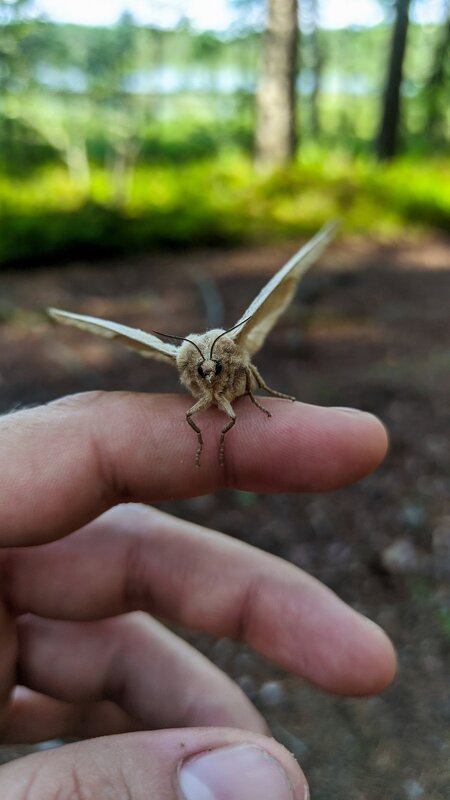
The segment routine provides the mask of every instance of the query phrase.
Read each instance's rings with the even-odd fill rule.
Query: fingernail
[[[179,772],[180,787],[185,800],[268,800],[293,800],[293,793],[286,773],[280,764],[264,750],[255,745],[244,745],[219,748],[199,755],[185,762]]]
[[[333,407],[333,410],[335,410],[349,414],[360,415],[366,414],[369,413],[355,408],[345,407]]]

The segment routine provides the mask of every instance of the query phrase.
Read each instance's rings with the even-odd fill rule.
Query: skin
[[[379,628],[344,604],[332,592],[295,567],[216,532],[175,519],[137,503],[202,494],[230,486],[257,491],[322,491],[342,486],[365,475],[379,464],[387,447],[383,426],[369,414],[267,400],[274,419],[266,429],[249,402],[241,401],[238,436],[230,438],[225,469],[206,449],[204,470],[191,464],[191,439],[183,421],[187,397],[96,393],[66,398],[45,407],[18,412],[0,419],[0,643],[0,733],[2,742],[32,742],[59,737],[77,737],[83,741],[49,752],[33,755],[0,768],[0,796],[6,800],[57,800],[86,797],[179,800],[177,773],[185,759],[209,749],[245,743],[256,744],[283,764],[292,785],[294,800],[304,800],[306,781],[292,757],[268,735],[264,720],[232,681],[154,618],[217,635],[243,640],[280,666],[326,690],[352,696],[378,693],[392,680],[396,663],[391,643]],[[212,410],[205,415],[204,435],[207,445],[217,437],[218,421]]]

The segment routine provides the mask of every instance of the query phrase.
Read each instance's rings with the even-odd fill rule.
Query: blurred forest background
[[[241,240],[267,240],[310,233],[330,217],[342,216],[346,230],[377,233],[387,238],[412,225],[447,228],[450,220],[449,139],[450,10],[447,0],[442,0],[438,22],[419,25],[415,19],[428,0],[380,0],[380,24],[331,30],[320,27],[320,0],[269,2],[269,15],[263,0],[229,0],[236,13],[231,28],[220,31],[197,30],[182,16],[173,30],[139,24],[126,9],[113,26],[97,27],[52,22],[41,15],[32,0],[0,0],[0,262],[119,252],[155,247],[234,243]]]

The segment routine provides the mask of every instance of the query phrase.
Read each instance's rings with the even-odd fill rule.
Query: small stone
[[[407,539],[398,539],[393,542],[382,552],[381,556],[382,564],[388,572],[396,574],[410,574],[418,571],[420,567],[420,561],[418,551],[412,542]]]
[[[412,528],[420,528],[426,523],[426,512],[422,505],[411,503],[404,506],[401,510],[400,515],[402,522]]]
[[[277,721],[275,720],[271,720],[270,725],[271,732],[275,738],[291,752],[298,761],[304,762],[309,752],[307,745],[290,730],[288,730]]]
[[[408,779],[403,782],[403,786],[407,800],[420,800],[423,796],[425,791],[423,787],[417,780],[413,779]]]
[[[252,700],[256,697],[257,693],[256,686],[254,679],[249,675],[240,675],[236,680],[236,682],[248,698]]]
[[[237,652],[233,660],[233,664],[235,672],[239,674],[254,670],[256,661],[255,656],[252,652],[248,652],[247,650],[242,650]]]
[[[273,707],[282,703],[285,697],[285,692],[282,683],[278,681],[268,681],[263,683],[259,690],[258,695],[260,702],[267,706]]]
[[[434,569],[437,578],[445,578],[450,576],[450,516],[444,516],[439,520],[437,525],[434,529],[432,535],[432,545]]]
[[[235,644],[230,639],[222,638],[215,643],[212,649],[212,658],[215,664],[225,670],[235,653]]]

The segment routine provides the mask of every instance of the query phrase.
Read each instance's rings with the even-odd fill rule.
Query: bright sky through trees
[[[113,24],[125,10],[129,10],[139,23],[159,25],[163,27],[173,27],[183,17],[188,18],[193,25],[200,29],[224,29],[230,26],[236,18],[236,12],[226,0],[218,0],[208,3],[203,0],[99,0],[95,3],[90,0],[36,0],[35,6],[38,11],[44,13],[53,20],[91,25],[104,25]],[[379,2],[374,0],[321,0],[321,22],[324,27],[334,28],[355,25],[372,25],[380,23],[383,19],[383,13]],[[444,17],[445,0],[420,0],[413,5],[413,16],[419,22],[438,22]]]

